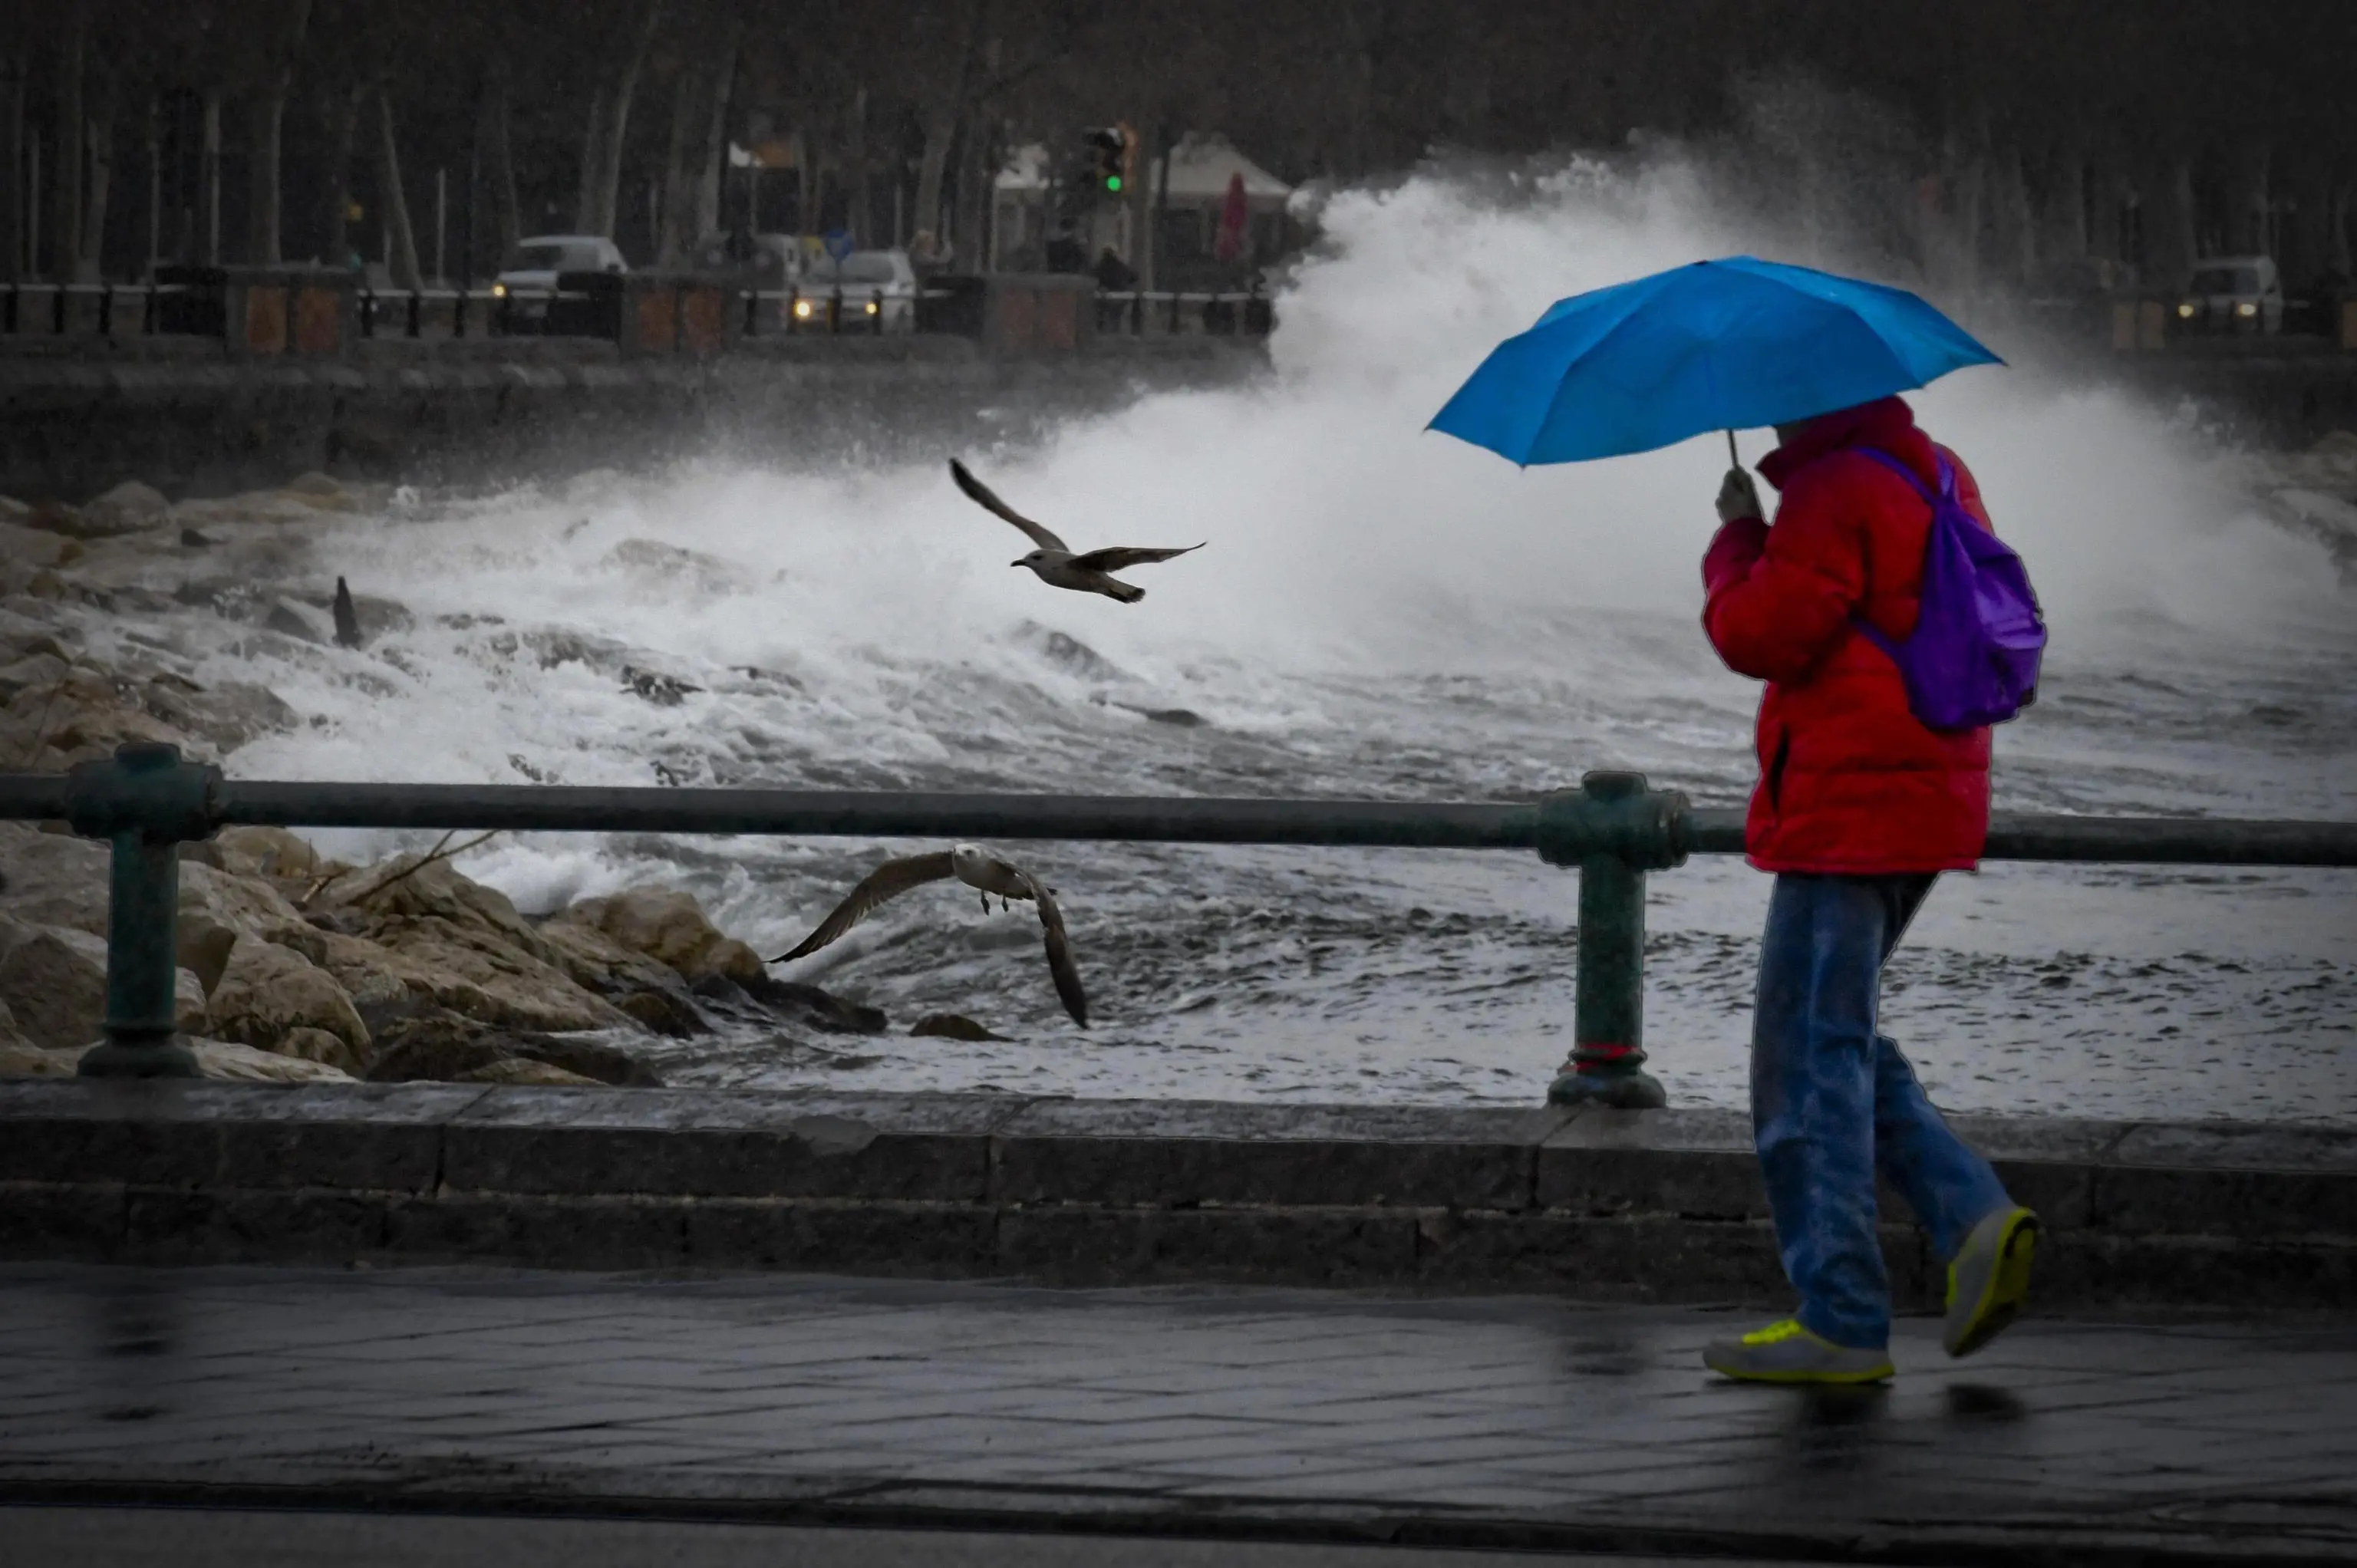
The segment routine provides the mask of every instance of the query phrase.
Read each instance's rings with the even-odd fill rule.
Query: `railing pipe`
[[[1591,772],[1579,788],[1523,803],[998,795],[973,793],[234,781],[163,745],[131,745],[64,775],[0,775],[0,820],[59,820],[112,845],[107,1040],[83,1058],[83,1071],[102,1076],[188,1076],[195,1062],[172,1038],[178,845],[232,824],[395,829],[490,829],[999,839],[1100,839],[1186,843],[1535,850],[1549,863],[1580,872],[1573,1070],[1550,1089],[1555,1101],[1632,1108],[1662,1105],[1662,1086],[1641,1069],[1645,874],[1677,866],[1692,853],[1740,853],[1742,813],[1691,807],[1680,792],[1652,789],[1638,773]],[[1986,859],[2357,867],[2357,823],[2000,814],[1992,823]]]

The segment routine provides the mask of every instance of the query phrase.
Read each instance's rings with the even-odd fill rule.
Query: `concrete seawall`
[[[1118,406],[1147,390],[1232,384],[1265,365],[1260,341],[1209,338],[1106,339],[1083,357],[994,357],[966,338],[775,338],[714,359],[625,357],[613,344],[565,339],[377,340],[355,345],[350,359],[232,363],[202,339],[133,341],[108,354],[11,351],[0,356],[0,494],[81,502],[129,478],[175,495],[230,493],[315,468],[386,479],[480,482],[533,472],[640,465],[721,451],[791,462],[802,455],[935,456],[943,445],[1022,438],[1034,425]]]
[[[1542,1290],[1593,1298],[1778,1304],[1786,1294],[1743,1118],[1724,1113],[1091,1101],[1022,1097],[398,1086],[106,1085],[27,1080],[0,1086],[0,1257],[171,1263],[477,1263],[597,1270],[778,1270],[944,1277],[1019,1277],[1060,1283],[1228,1281],[1466,1291]],[[2311,1127],[1957,1118],[2050,1229],[2040,1260],[2039,1302],[2055,1311],[2136,1305],[2343,1307],[2357,1291],[2357,1132]],[[1902,1303],[1934,1304],[1943,1274],[1898,1199],[1885,1194],[1885,1251]]]

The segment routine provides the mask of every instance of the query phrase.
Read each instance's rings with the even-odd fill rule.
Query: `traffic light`
[[[1092,187],[1100,195],[1118,197],[1126,189],[1131,158],[1131,140],[1124,126],[1092,128],[1086,136],[1091,160]]]

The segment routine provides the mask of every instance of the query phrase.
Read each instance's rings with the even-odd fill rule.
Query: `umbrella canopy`
[[[1963,366],[2003,361],[1932,306],[1909,291],[1748,256],[1696,263],[1558,301],[1530,330],[1499,344],[1429,425],[1523,464],[1568,462],[1652,450],[1700,434],[1792,422],[1921,386]]]

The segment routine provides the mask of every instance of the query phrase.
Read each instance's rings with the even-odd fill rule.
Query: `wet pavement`
[[[776,1277],[676,1280],[500,1273],[154,1270],[20,1264],[0,1270],[0,1502],[168,1501],[336,1508],[591,1513],[806,1524],[985,1526],[1321,1541],[1756,1554],[1774,1558],[1968,1561],[1976,1550],[2041,1551],[2052,1561],[2341,1561],[2357,1553],[2357,1318],[2117,1324],[2029,1320],[1971,1361],[1946,1361],[1927,1319],[1901,1323],[1892,1389],[1814,1394],[1719,1384],[1696,1364],[1701,1342],[1752,1319],[1693,1308],[1591,1307],[1537,1298],[1424,1299],[1249,1290],[1057,1291],[996,1285]]]

